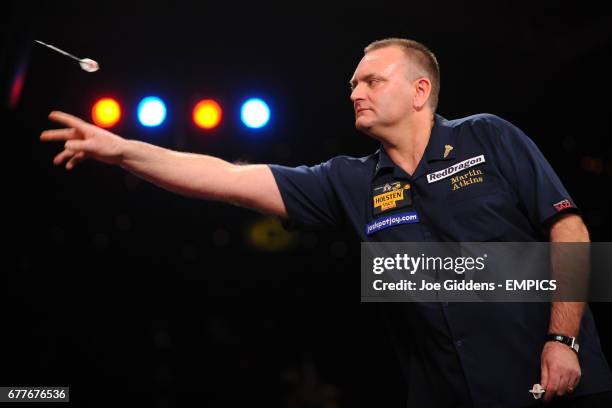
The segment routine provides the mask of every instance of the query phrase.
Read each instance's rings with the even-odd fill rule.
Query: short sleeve
[[[341,213],[340,206],[333,180],[333,158],[327,162],[311,166],[290,167],[272,164],[269,165],[279,189],[290,219],[282,224],[288,229],[329,229],[338,227]]]
[[[538,226],[546,232],[558,215],[562,213],[571,212],[580,213],[575,203],[551,166],[537,146],[522,130],[510,123],[498,117],[492,116],[491,121],[499,137],[495,137],[499,144],[497,154],[501,169],[506,179],[513,187],[525,212],[533,225]]]

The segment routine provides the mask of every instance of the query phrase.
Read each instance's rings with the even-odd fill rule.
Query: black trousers
[[[599,393],[576,397],[565,396],[561,398],[554,398],[549,404],[542,403],[538,406],[549,408],[608,408],[612,407],[612,391],[607,391],[605,392]]]

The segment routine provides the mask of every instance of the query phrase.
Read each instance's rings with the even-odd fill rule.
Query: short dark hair
[[[389,38],[375,41],[366,46],[364,50],[364,55],[373,50],[393,46],[397,46],[401,48],[412,62],[425,71],[426,75],[431,82],[432,86],[429,102],[433,112],[437,109],[440,87],[440,71],[437,59],[433,53],[424,45],[416,41],[410,39],[396,38]]]

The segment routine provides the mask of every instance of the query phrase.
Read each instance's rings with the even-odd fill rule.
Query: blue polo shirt
[[[289,216],[286,225],[291,228],[314,229],[339,229],[357,240],[369,242],[434,241],[478,242],[489,241],[547,241],[550,227],[560,213],[579,212],[574,202],[551,167],[537,147],[520,129],[495,115],[479,114],[450,121],[436,114],[429,141],[422,158],[413,174],[408,174],[391,160],[383,147],[371,155],[359,158],[339,156],[319,165],[292,167],[270,165]],[[532,405],[535,401],[528,390],[540,380],[540,358],[550,318],[550,305],[546,303],[384,303],[386,317],[408,382],[409,406],[455,406],[512,407]],[[587,307],[583,317],[579,336],[582,379],[572,396],[576,396],[612,390],[612,374],[602,352],[591,312]]]

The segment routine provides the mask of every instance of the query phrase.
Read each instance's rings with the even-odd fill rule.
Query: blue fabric
[[[438,114],[423,157],[412,175],[408,174],[392,161],[382,146],[377,152],[362,158],[339,156],[314,166],[291,167],[270,165],[289,215],[288,228],[316,229],[327,228],[340,229],[359,241],[384,242],[420,241],[451,241],[472,242],[495,241],[547,241],[550,226],[560,214],[579,210],[550,165],[532,140],[514,125],[494,115],[479,114],[449,122]],[[540,357],[549,323],[550,305],[546,303],[423,303],[419,304],[384,304],[385,313],[409,383],[409,403],[419,406],[453,405],[470,396],[475,406],[499,407],[528,405],[534,401],[528,390],[540,379]],[[573,396],[612,390],[612,375],[601,349],[591,310],[587,307],[580,329],[582,379]],[[366,227],[391,216],[416,211],[418,222],[396,223],[368,234]],[[453,401],[439,389],[441,384],[460,397]],[[470,395],[465,395],[466,384]]]

